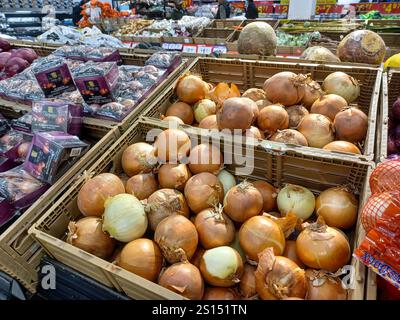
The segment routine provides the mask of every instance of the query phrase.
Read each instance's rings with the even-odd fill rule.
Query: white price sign
[[[166,50],[170,50],[170,45],[172,44],[168,43],[163,43],[162,46],[163,49]]]
[[[171,50],[175,50],[180,51],[182,50],[183,45],[179,43],[174,43],[176,44],[172,44],[171,49]]]
[[[197,46],[195,45],[184,45],[183,48],[182,52],[186,53],[190,53],[195,54],[197,53]]]
[[[227,48],[224,46],[214,46],[213,49],[213,53],[225,53],[227,52]]]
[[[208,55],[212,53],[212,47],[210,46],[198,46],[198,53],[201,54]]]

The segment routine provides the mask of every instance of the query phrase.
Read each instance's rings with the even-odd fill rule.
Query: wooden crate
[[[225,44],[229,38],[230,38],[234,31],[229,29],[220,29],[204,28],[198,35],[194,37],[193,38],[195,44],[216,45],[225,45]]]
[[[29,231],[42,246],[51,257],[89,276],[106,285],[124,293],[134,299],[183,299],[179,296],[153,283],[135,275],[115,265],[81,250],[65,242],[65,234],[69,221],[77,219],[81,216],[77,207],[76,199],[79,191],[85,181],[83,177],[71,186],[63,195],[41,218]],[[242,155],[253,151],[254,169],[246,178],[266,180],[278,187],[286,183],[300,184],[309,188],[316,194],[334,185],[347,184],[353,185],[360,198],[360,207],[365,201],[364,191],[371,162],[359,161],[348,161],[339,157],[325,158],[316,154],[299,157],[293,152],[282,153],[278,151],[269,150],[254,140],[249,143],[235,142],[236,150],[240,150]],[[98,160],[88,171],[97,174],[104,172],[120,173],[121,169],[121,156],[126,147],[133,143],[140,141],[149,141],[145,139],[151,129],[163,130],[168,128],[168,124],[161,121],[143,118],[120,138],[109,150],[106,154],[101,155]],[[355,288],[349,292],[348,299],[363,299],[364,295],[365,267],[353,258],[351,262],[355,269]],[[208,135],[199,135],[197,131],[183,125],[181,129],[188,133],[193,141],[203,141]],[[358,222],[356,231],[349,235],[353,247],[358,245],[361,232]],[[227,170],[233,172],[242,165],[235,162],[235,157],[231,157],[234,159],[233,164],[227,166]],[[220,139],[221,150],[228,150],[223,148],[224,144],[232,143],[232,139]],[[231,150],[224,153],[225,157],[235,154]]]
[[[189,66],[188,71],[202,76],[205,81],[215,84],[222,82],[235,83],[241,92],[251,88],[261,88],[265,80],[275,74],[283,70],[297,73],[310,74],[312,78],[321,83],[325,78],[329,74],[336,71],[342,71],[352,76],[361,82],[361,93],[357,102],[361,110],[365,112],[369,118],[368,130],[363,149],[363,155],[353,155],[341,153],[342,157],[357,158],[365,160],[374,160],[374,154],[376,121],[382,70],[378,67],[359,66],[342,64],[321,64],[309,62],[305,63],[298,63],[279,60],[269,61],[259,61],[203,58],[199,58]],[[168,87],[160,97],[150,106],[144,111],[143,115],[145,116],[159,119],[165,113],[168,106],[177,100],[174,91],[176,82]],[[327,155],[339,153],[321,149],[298,146],[298,152],[321,152]],[[282,149],[288,145],[281,144]],[[270,143],[270,141],[265,140],[265,143]]]

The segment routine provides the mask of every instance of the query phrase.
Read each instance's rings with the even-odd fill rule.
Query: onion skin
[[[301,101],[302,105],[309,109],[315,101],[323,95],[323,93],[321,87],[318,82],[315,81],[308,78],[304,87],[304,95]]]
[[[353,143],[346,141],[338,140],[330,143],[329,143],[323,147],[323,149],[332,151],[345,152],[359,154],[361,154],[361,152],[359,148],[355,145]]]
[[[190,262],[198,268],[200,267],[200,262],[203,255],[205,251],[205,249],[204,249],[199,246],[196,250],[190,261]],[[193,222],[194,224],[194,221]]]
[[[177,190],[164,188],[156,191],[149,197],[147,201],[146,210],[151,228],[154,232],[160,222],[167,217],[175,214],[185,216],[183,217],[189,218],[189,208],[182,193]]]
[[[266,100],[258,100],[256,103],[257,107],[258,106],[260,112],[263,108],[264,108],[270,105],[273,105],[273,103],[272,103],[268,100],[264,99]]]
[[[318,221],[302,231],[299,235],[296,241],[296,252],[303,263],[309,267],[317,269],[323,269],[329,271],[335,272],[349,261],[351,254],[349,242],[341,232],[333,228],[327,226],[320,222],[320,216]]]
[[[83,185],[78,194],[77,199],[77,203],[79,210],[83,215],[88,216],[101,216],[104,212],[104,203],[108,197],[112,197],[116,195],[121,194],[125,192],[125,188],[122,182],[119,177],[113,174],[109,173],[103,173],[90,179]]]
[[[296,129],[304,117],[305,116],[309,114],[308,110],[303,106],[301,105],[295,105],[285,108],[286,112],[287,111],[289,118],[289,128],[291,128]]]
[[[224,190],[224,195],[234,186],[236,185],[236,180],[234,176],[232,174],[225,170],[221,170],[217,176],[219,180],[223,186]]]
[[[188,155],[191,148],[191,142],[189,137],[184,131],[176,129],[166,129],[158,135],[154,145],[155,149],[155,153],[159,160],[164,163],[166,162],[175,163],[184,159]]]
[[[71,221],[68,226],[68,230],[67,243],[79,248],[98,257],[106,260],[112,256],[116,243],[107,233],[103,232],[102,227],[102,220],[97,217],[85,217],[76,222]]]
[[[158,224],[154,236],[154,240],[159,246],[166,260],[171,264],[191,259],[197,249],[198,241],[198,235],[195,227],[191,221],[184,216],[175,214],[164,219]]]
[[[299,103],[302,99],[304,95],[304,91],[301,87],[305,84],[306,77],[302,75],[297,75],[292,72],[283,71],[276,74],[271,77],[264,82],[263,88],[266,93],[266,99],[274,103],[280,103],[286,106],[291,106]]]
[[[304,135],[297,131],[293,129],[287,129],[279,131],[272,136],[269,140],[282,143],[300,145],[304,146],[308,146],[308,144],[307,140],[304,136]]]
[[[256,102],[260,100],[264,100],[266,99],[266,95],[264,90],[262,89],[255,88],[251,88],[247,90],[242,94],[242,97],[245,97],[250,99]]]
[[[183,120],[175,116],[167,116],[168,117],[164,117],[162,120],[169,123],[170,127],[172,125],[177,125],[175,126],[182,125],[184,124]]]
[[[220,170],[223,163],[223,158],[222,154],[219,149],[211,144],[199,144],[193,148],[190,152],[189,161],[189,168],[192,173],[196,174],[204,172],[208,172],[213,174],[217,174]]]
[[[128,176],[132,176],[141,173],[148,173],[152,171],[157,161],[154,154],[154,148],[149,144],[141,142],[130,145],[123,152],[121,161],[123,170]]]
[[[199,241],[203,248],[209,249],[221,246],[229,245],[234,239],[235,235],[235,227],[231,219],[225,214],[216,210],[210,208],[205,210],[204,210],[197,214],[194,224],[198,233]]]
[[[296,263],[285,257],[279,256],[275,256],[272,248],[268,248],[259,254],[259,262],[255,274],[256,289],[259,296],[262,300],[276,300],[290,297],[305,298],[307,291],[307,282],[304,270],[300,268]]]
[[[338,113],[348,106],[347,102],[345,99],[338,95],[334,94],[327,94],[315,101],[311,107],[310,112],[324,115],[330,119],[332,121],[334,121],[336,114]]]
[[[253,186],[261,193],[263,200],[263,211],[265,212],[269,212],[275,209],[277,205],[276,199],[277,197],[278,192],[275,187],[272,186],[272,185],[265,181],[259,180],[252,182]]]
[[[189,169],[186,164],[168,164],[168,163],[161,166],[158,172],[158,180],[161,188],[176,189],[183,192],[186,183],[192,175]]]
[[[204,283],[202,278],[200,272],[197,267],[187,262],[182,262],[174,264],[166,269],[161,275],[159,279],[158,284],[170,290],[183,296],[188,299],[195,300],[201,300],[204,292]]]
[[[237,294],[235,290],[231,288],[213,287],[209,287],[205,288],[204,293],[202,300],[241,300],[239,295]]]
[[[194,108],[194,115],[197,122],[199,123],[206,117],[211,115],[215,115],[217,111],[217,107],[214,101],[213,101],[209,99],[202,99],[195,104],[193,108]]]
[[[257,119],[257,123],[259,128],[267,134],[272,134],[279,130],[287,129],[289,125],[289,116],[285,109],[280,105],[271,105],[266,107],[261,110]]]
[[[166,116],[174,116],[179,118],[186,124],[190,125],[193,123],[194,119],[194,115],[192,107],[188,104],[187,103],[178,101],[170,106],[168,108],[166,112]]]
[[[127,181],[126,186],[126,192],[133,195],[140,200],[146,199],[153,193],[158,189],[158,185],[157,181],[152,173],[143,173],[145,174],[140,174],[133,176]]]
[[[252,217],[258,215],[262,211],[263,207],[263,199],[262,194],[250,183],[245,181],[231,188],[226,195],[224,199],[224,211],[233,221],[238,222],[243,222]]]
[[[272,247],[276,255],[282,255],[285,245],[285,236],[277,223],[264,216],[255,216],[244,222],[239,231],[239,239],[240,245],[246,254],[248,258],[254,261],[258,261],[258,254],[268,247]]]
[[[176,93],[180,101],[190,104],[194,103],[202,99],[206,98],[209,92],[209,88],[208,84],[199,77],[192,75],[188,75],[179,79],[176,89]]]
[[[347,300],[347,290],[342,287],[341,279],[331,277],[327,275],[321,276],[318,274],[322,272],[316,270],[308,269],[306,272],[306,276],[308,283],[308,288],[307,293],[306,300]]]
[[[208,129],[219,129],[217,121],[217,116],[215,115],[211,115],[206,117],[199,123],[199,128]]]
[[[359,97],[360,93],[360,87],[358,81],[345,73],[341,72],[335,72],[328,75],[325,79],[322,85],[324,91],[328,94],[336,94],[343,97],[348,103],[352,103]]]
[[[304,135],[310,147],[321,148],[327,144],[334,141],[334,137],[335,138],[331,120],[325,116],[318,114],[310,114],[305,116],[299,125],[298,131]]]
[[[254,111],[253,113],[252,105],[253,101],[246,98],[242,98],[236,97],[234,98],[230,98],[225,100],[221,108],[217,112],[217,123],[220,130],[226,129],[233,130],[233,129],[244,130],[249,129],[253,121]],[[251,103],[248,102],[251,101]]]
[[[279,210],[283,215],[287,215],[291,213],[295,214],[298,218],[305,220],[311,216],[314,211],[315,207],[315,198],[311,191],[304,187],[297,185],[293,185],[289,184],[283,188],[279,191],[277,199],[277,203]]]
[[[335,118],[334,123],[335,132],[338,139],[348,141],[353,143],[362,141],[365,137],[368,129],[368,117],[360,109],[353,107],[345,110],[338,113]]]
[[[250,129],[246,130],[245,135],[246,137],[250,138],[259,139],[261,140],[265,138],[265,137],[264,133],[257,128],[258,127],[251,126]]]
[[[282,255],[283,256],[291,260],[297,264],[300,268],[305,269],[306,267],[302,261],[299,258],[296,251],[296,241],[291,240],[287,240],[285,245],[285,249]]]
[[[241,296],[242,296],[247,299],[253,297],[257,294],[255,280],[255,273],[256,267],[251,265],[247,263],[245,263],[244,267],[244,271],[239,285]]]
[[[224,196],[224,191],[223,186],[219,180],[216,176],[212,174],[207,172],[203,172],[195,175],[190,178],[187,182],[184,189],[184,194],[187,202],[190,208],[194,213],[198,213],[204,209],[211,208],[218,204],[223,202]]]
[[[324,191],[317,197],[315,210],[317,215],[323,217],[327,225],[331,227],[336,227],[342,229],[347,229],[351,227],[356,223],[358,210],[358,202],[354,195],[342,187],[333,187]]]
[[[144,278],[150,281],[156,281],[161,270],[163,261],[163,257],[160,250],[158,246],[154,241],[145,238],[141,238],[132,241],[126,244],[122,250],[117,261],[118,261],[118,266]]]
[[[238,283],[243,273],[243,262],[241,257],[239,253],[234,249],[230,247],[224,246],[219,247],[207,250],[205,252],[201,259],[200,266],[200,270],[203,277],[206,282],[211,285],[221,287],[231,287]],[[213,265],[208,265],[212,263],[217,264],[216,268],[221,268],[217,271],[223,272],[225,275],[217,275],[212,273],[215,266]],[[227,259],[227,255],[228,256],[236,261],[231,261]],[[215,261],[214,259],[219,259],[219,261]]]

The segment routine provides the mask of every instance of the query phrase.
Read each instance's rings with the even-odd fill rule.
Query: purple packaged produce
[[[76,136],[61,132],[39,132],[34,135],[28,155],[24,163],[24,169],[34,177],[44,182],[51,184],[55,182],[62,174],[88,150],[89,145],[83,142]]]
[[[12,119],[11,122],[11,127],[15,130],[28,133],[31,133],[32,127],[31,129],[32,123],[32,115],[31,113],[27,113],[17,119]]]
[[[118,50],[114,48],[106,47],[96,47],[81,45],[74,46],[63,46],[52,53],[56,56],[64,57],[64,58],[83,61],[106,62],[115,62],[119,63],[123,61]]]
[[[4,172],[9,170],[16,166],[17,164],[13,161],[5,157],[1,156],[0,157],[0,172]]]
[[[5,172],[0,173],[0,196],[5,198],[13,207],[18,208],[24,208],[30,206],[34,202],[48,189],[49,185],[42,182],[32,176],[24,170],[23,165],[19,166]]]
[[[5,118],[0,114],[0,136],[6,133],[9,129],[9,125],[7,119]]]
[[[14,215],[16,211],[16,210],[4,197],[0,197],[0,228],[8,222]]]
[[[71,74],[70,70],[65,60],[61,57],[56,57],[51,55],[45,58],[40,65],[38,64],[32,67],[32,71],[36,77],[37,81],[45,96],[46,97],[54,97],[66,91],[75,91],[75,86]]]
[[[78,68],[73,69],[74,80],[77,88],[81,94],[84,101],[88,104],[98,104],[103,105],[103,104],[116,101],[118,76],[119,76],[119,72],[117,64],[113,62],[98,63],[94,62],[88,62]]]
[[[4,156],[11,160],[19,162],[23,162],[28,152],[32,138],[30,134],[14,130],[10,130],[9,132],[0,138],[0,155]]]
[[[33,133],[47,131],[59,131],[69,133],[73,135],[79,135],[81,130],[83,119],[83,109],[81,105],[69,103],[64,101],[56,100],[42,100],[40,101],[35,101],[32,106],[32,129]]]

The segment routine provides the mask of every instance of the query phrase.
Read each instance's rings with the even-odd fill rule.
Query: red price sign
[[[382,3],[378,5],[380,5],[382,9],[379,11],[385,14],[399,14],[400,12],[400,2],[395,2],[393,3]]]
[[[287,14],[288,12],[288,5],[278,5],[276,6],[275,7],[275,13],[282,14]]]
[[[358,12],[366,12],[374,10],[376,10],[383,14],[399,14],[400,12],[400,2],[394,2],[390,3],[358,3],[350,4],[355,7]]]
[[[343,9],[343,5],[326,4],[324,5],[320,5],[316,6],[316,14],[320,14],[337,13],[341,13]]]

